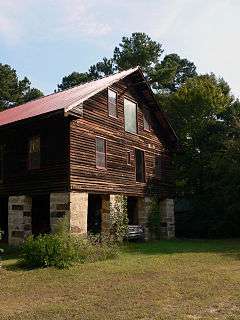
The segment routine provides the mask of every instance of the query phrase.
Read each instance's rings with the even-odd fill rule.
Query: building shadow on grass
[[[0,247],[2,252],[0,254],[0,262],[1,268],[6,270],[13,271],[18,271],[30,270],[23,266],[23,264],[21,260],[21,252],[19,248],[15,247],[11,247],[4,243],[0,243]],[[12,259],[12,263],[11,261]]]
[[[215,253],[220,253],[230,255],[234,254],[240,258],[240,239],[232,239],[210,240],[203,240],[176,239],[172,240],[166,240],[156,241],[141,243],[128,243],[124,244],[123,248],[124,252],[135,254],[140,254],[153,255],[164,254],[187,253]]]

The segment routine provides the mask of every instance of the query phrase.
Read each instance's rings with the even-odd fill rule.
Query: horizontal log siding
[[[44,193],[64,191],[69,189],[69,120],[64,118],[63,113],[60,115],[54,115],[50,117],[42,119],[32,119],[24,123],[9,126],[0,130],[0,144],[5,144],[4,157],[4,179],[0,186],[0,195],[44,194]],[[34,135],[40,135],[41,139],[41,164],[40,169],[28,170],[28,144],[29,138]]]
[[[138,196],[142,196],[150,192],[166,197],[172,190],[171,170],[169,164],[169,157],[168,152],[159,139],[153,131],[149,132],[143,130],[143,114],[144,102],[139,100],[139,95],[136,90],[131,90],[127,89],[127,83],[122,82],[111,87],[118,92],[117,108],[118,114],[117,120],[108,116],[107,95],[107,89],[91,98],[84,103],[84,107],[83,118],[71,122],[70,127],[70,189],[76,190],[105,193],[121,193]],[[123,101],[124,97],[134,99],[138,104],[137,118],[138,126],[138,134],[127,133],[124,129],[124,116]],[[96,169],[95,142],[96,135],[105,138],[107,142],[107,169]],[[139,148],[143,150],[145,154],[146,183],[137,183],[135,177],[135,161],[134,148]],[[161,179],[156,179],[155,174],[155,155],[161,155],[165,159]],[[131,165],[127,165],[127,150],[131,151]]]

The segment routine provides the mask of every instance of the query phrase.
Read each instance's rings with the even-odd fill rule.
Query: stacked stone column
[[[8,241],[10,245],[16,246],[21,244],[32,232],[32,201],[31,197],[24,195],[20,196],[10,196],[8,204],[8,233],[9,237]]]
[[[124,209],[121,205],[123,204],[123,199],[124,195],[118,195],[111,194],[109,195],[102,195],[102,202],[101,217],[102,221],[101,226],[101,232],[107,234],[109,233],[111,226],[112,221],[115,218],[110,215],[113,214],[113,211],[117,211],[120,216],[124,211]]]
[[[50,193],[50,224],[52,232],[56,231],[58,224],[64,220],[71,233],[78,234],[87,234],[88,200],[88,193],[82,192],[67,192],[63,193]],[[28,236],[32,234],[32,201],[31,197],[24,195],[20,196],[10,196],[8,204],[8,225],[9,245],[20,245]],[[166,199],[160,202],[159,214],[160,216],[160,236],[164,239],[170,239],[175,237],[174,204],[173,199]],[[102,217],[101,229],[102,233],[108,233],[111,226],[111,207],[117,206],[117,210],[121,215],[121,205],[122,201],[119,201],[119,197],[123,197],[123,195],[102,195],[102,200],[101,219]],[[138,198],[137,207],[138,205],[138,223],[144,226],[145,230],[145,238],[147,241],[150,237],[148,227],[148,219],[151,212],[151,197]]]
[[[56,231],[56,230],[60,223],[64,221],[69,229],[71,233],[80,234],[87,234],[87,225],[88,203],[88,193],[81,193],[68,192],[64,193],[50,193],[50,223],[52,232]]]
[[[161,221],[160,228],[161,238],[168,239],[174,238],[175,236],[175,228],[174,209],[174,203],[173,199],[166,199],[160,202],[160,209]]]
[[[104,234],[108,234],[110,229],[110,196],[108,195],[102,195],[102,200],[101,217],[101,232]]]
[[[87,227],[88,207],[88,193],[82,193],[84,192],[78,193],[72,193],[74,192],[70,193],[70,232],[75,234],[79,234],[86,235],[87,233]]]
[[[174,203],[173,199],[166,199],[161,201],[160,202],[159,210],[160,222],[160,226],[159,224],[160,232],[160,237],[163,239],[170,239],[175,237],[175,231],[174,208]],[[150,234],[148,228],[148,222],[149,216],[151,213],[151,201],[154,200],[150,197],[146,197],[142,198],[138,198],[138,216],[139,224],[144,226],[145,232],[145,240],[148,240],[154,236]]]

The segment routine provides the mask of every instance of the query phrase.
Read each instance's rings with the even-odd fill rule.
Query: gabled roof
[[[103,90],[122,79],[138,70],[138,67],[136,67],[101,79],[99,80],[93,81],[74,87],[70,89],[48,95],[26,103],[0,112],[0,126],[41,115],[47,113],[63,109],[66,112],[70,111],[71,109],[80,104],[89,98]]]
[[[161,129],[165,131],[171,143],[176,144],[178,139],[174,131],[157,102],[150,86],[146,80],[139,66],[135,68],[132,68],[98,80],[93,81],[59,92],[48,95],[29,102],[0,112],[0,127],[9,124],[24,120],[59,110],[63,110],[65,114],[72,113],[73,115],[75,110],[86,100],[109,87],[115,83],[133,74],[135,74],[139,80],[138,83],[141,87],[141,94],[147,96],[148,103],[153,107],[153,111],[161,124]]]

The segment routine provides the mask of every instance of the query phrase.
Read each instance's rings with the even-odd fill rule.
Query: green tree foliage
[[[62,82],[61,84],[58,84],[58,90],[60,91],[65,90],[80,84],[85,83],[89,81],[94,79],[94,78],[90,76],[86,71],[86,73],[72,72],[70,75],[63,77]]]
[[[240,111],[240,103],[231,95],[229,85],[222,79],[216,78],[213,74],[205,75],[197,75],[196,67],[194,63],[174,53],[162,57],[163,52],[161,44],[153,40],[144,33],[134,33],[129,37],[123,37],[121,42],[114,50],[111,59],[104,58],[101,62],[91,66],[87,73],[77,75],[78,79],[72,83],[71,75],[64,77],[61,85],[59,86],[60,90],[94,79],[98,79],[104,76],[139,65],[143,70],[155,91],[160,104],[166,111],[179,137],[181,145],[181,151],[175,155],[174,162],[176,169],[178,195],[182,195],[190,200],[193,214],[189,216],[189,226],[185,226],[184,230],[192,230],[191,237],[201,236],[240,235],[239,228],[240,207],[238,198],[239,190],[238,182],[240,181],[239,163]]]
[[[173,53],[165,56],[163,60],[159,63],[157,63],[151,74],[151,79],[154,84],[154,87],[157,89],[167,90],[171,92],[176,91],[180,86],[184,84],[188,78],[191,78],[197,75],[196,68],[195,64],[186,59],[182,59],[179,55]]]
[[[240,235],[239,229],[240,219],[239,201],[235,194],[239,191],[240,170],[235,166],[239,160],[240,136],[239,116],[240,110],[240,104],[231,94],[228,84],[212,75],[201,75],[187,80],[181,88],[172,94],[159,97],[170,117],[181,141],[181,151],[176,155],[175,160],[178,192],[188,198],[192,204],[192,215],[186,226],[190,236],[235,236]]]
[[[123,37],[121,42],[118,47],[115,47],[113,57],[115,63],[118,70],[123,70],[128,69],[132,67],[139,66],[146,72],[150,71],[154,65],[158,63],[163,50],[161,49],[162,45],[152,40],[149,36],[144,33],[138,33],[134,33],[129,37]]]
[[[62,78],[62,80],[61,84],[58,84],[58,91],[60,91],[68,89],[77,85],[83,84],[90,81],[99,79],[105,76],[106,76],[110,75],[114,73],[114,65],[112,59],[103,58],[103,60],[94,65],[90,66],[88,72],[81,73],[77,72],[73,72],[70,74]]]
[[[108,59],[105,57],[104,56],[103,60],[94,65],[90,66],[88,73],[89,75],[92,79],[97,79],[101,78],[105,76],[108,76],[114,73],[114,70],[115,68],[113,59]]]
[[[26,76],[23,80],[19,80],[17,76],[16,71],[8,65],[6,63],[5,65],[0,63],[0,110],[14,106],[37,98],[43,96],[43,93],[39,90],[35,88],[31,88],[31,83]]]
[[[173,91],[180,87],[186,80],[188,78],[196,75],[196,68],[194,64],[186,59],[182,59],[176,54],[167,55],[162,61],[160,60],[163,52],[162,45],[159,43],[153,40],[145,33],[135,32],[129,37],[123,37],[119,45],[115,47],[112,58],[109,59],[104,56],[103,60],[89,67],[88,72],[84,73],[75,72],[62,78],[62,83],[58,85],[58,90],[64,90],[83,83],[110,75],[116,72],[138,66],[140,66],[149,80],[153,85],[155,89]]]

